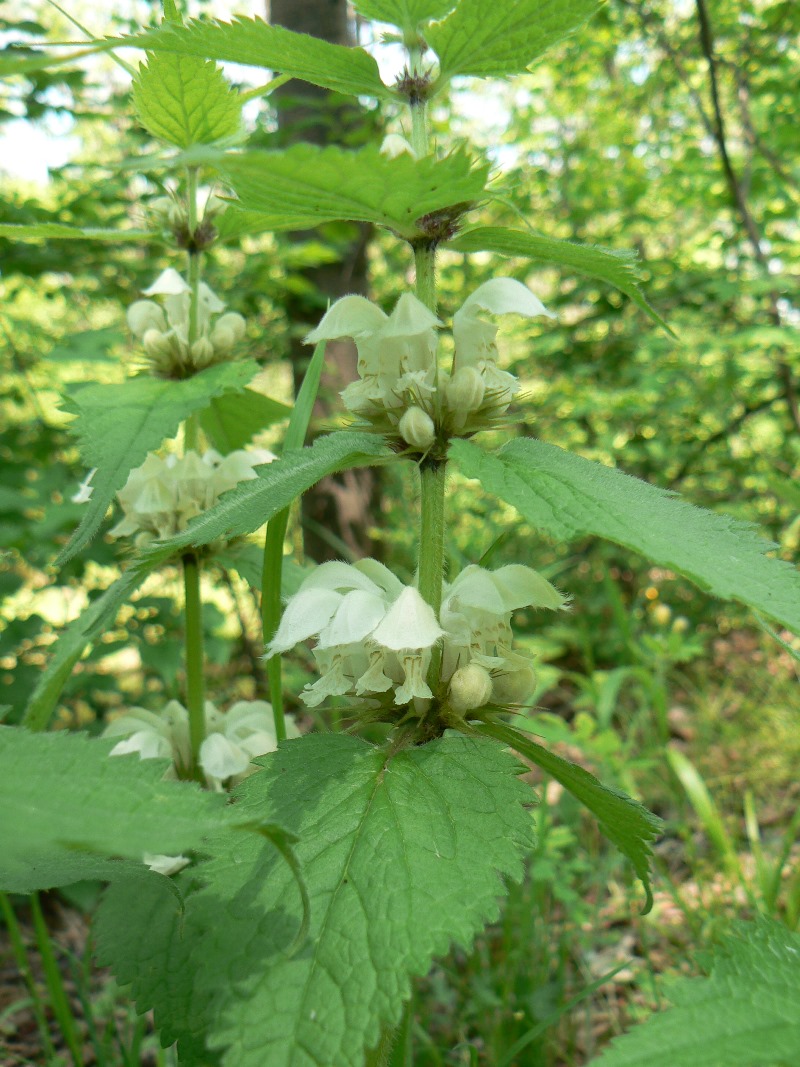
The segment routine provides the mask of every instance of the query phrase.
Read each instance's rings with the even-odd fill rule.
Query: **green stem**
[[[193,246],[193,239],[198,227],[197,199],[198,181],[198,167],[188,167],[187,172],[187,210],[190,241],[188,256],[188,279],[191,290],[188,336],[189,348],[198,339],[199,331],[199,290],[201,271],[201,256]]]
[[[421,493],[421,515],[418,572],[418,588],[423,599],[432,607],[438,618],[442,597],[442,586],[444,574],[444,552],[446,461],[427,459],[420,465]],[[441,649],[436,645],[432,650],[431,660],[428,672],[428,682],[434,693],[438,684],[441,662]]]
[[[437,614],[441,605],[444,564],[444,513],[446,465],[444,460],[425,460],[420,467],[421,487],[421,518],[418,589],[421,595]]]
[[[185,596],[185,647],[186,691],[191,750],[191,772],[200,780],[199,761],[200,748],[205,737],[205,723],[203,657],[202,607],[200,591],[200,566],[195,553],[188,553],[182,558]]]
[[[267,524],[262,582],[262,627],[265,646],[271,641],[279,625],[281,613],[281,589],[284,541],[289,517],[288,508],[275,515]],[[282,690],[282,663],[280,654],[275,654],[267,660],[267,671],[277,741],[286,739],[286,730]]]
[[[435,314],[437,309],[436,279],[435,270],[435,249],[425,245],[419,245],[414,248],[416,283],[416,297]]]

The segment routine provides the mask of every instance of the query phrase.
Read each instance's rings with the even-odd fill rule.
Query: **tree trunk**
[[[377,553],[369,534],[380,506],[378,470],[364,468],[325,478],[302,498],[303,541],[306,554],[318,562],[350,555],[359,558]],[[317,324],[328,303],[347,293],[367,294],[366,247],[372,230],[369,226],[350,224],[333,228],[342,254],[339,261],[301,271],[309,284],[307,293],[289,293],[286,309],[294,328],[291,350],[295,391],[299,388],[310,354],[301,337]],[[279,139],[284,145],[300,140],[320,145],[352,143],[365,138],[368,119],[353,99],[342,98],[314,85],[292,80],[275,93]],[[344,0],[267,0],[267,17],[274,24],[345,46],[354,44],[354,30]],[[316,421],[329,419],[342,411],[339,392],[356,377],[356,347],[349,341],[329,342],[315,413]],[[302,241],[321,236],[315,231],[303,231],[289,235],[292,240]]]

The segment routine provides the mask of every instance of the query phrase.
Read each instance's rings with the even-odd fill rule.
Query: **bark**
[[[380,488],[377,470],[364,468],[325,478],[302,498],[303,541],[306,554],[318,562],[350,555],[356,558],[377,553],[369,532],[380,509]],[[301,271],[309,284],[305,293],[288,294],[287,309],[294,333],[291,350],[295,392],[299,387],[310,355],[301,337],[319,321],[328,303],[347,293],[367,294],[367,247],[371,227],[352,224],[343,231],[344,239],[340,239],[341,227],[335,227],[341,254],[339,261]],[[365,139],[368,118],[354,100],[340,98],[319,87],[292,80],[276,93],[279,142],[287,144],[300,140],[317,144],[352,144]],[[354,29],[344,0],[267,0],[267,17],[273,23],[341,45],[354,44]],[[316,425],[342,413],[339,391],[356,377],[356,351],[351,341],[329,342],[315,415]],[[290,234],[290,239],[303,241],[315,236],[314,230]]]

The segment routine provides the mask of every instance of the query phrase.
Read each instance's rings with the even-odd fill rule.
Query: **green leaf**
[[[794,565],[765,555],[777,546],[761,537],[754,525],[695,507],[671,493],[610,468],[533,439],[517,439],[491,455],[469,440],[454,441],[450,454],[465,475],[479,479],[486,489],[513,505],[526,520],[549,537],[562,542],[595,535],[634,550],[652,562],[678,572],[714,596],[738,602],[774,618],[796,633],[800,633],[800,572]]]
[[[91,384],[74,393],[64,406],[78,417],[71,427],[78,437],[81,456],[87,467],[98,468],[92,482],[92,495],[80,524],[67,545],[58,556],[55,565],[62,565],[88,543],[101,524],[114,494],[123,486],[131,470],[143,462],[148,452],[160,446],[165,439],[176,434],[182,420],[207,404],[211,398],[231,390],[241,390],[259,370],[254,361],[214,365],[188,379],[173,381],[143,377],[130,379],[120,384]]]
[[[425,40],[439,57],[442,82],[459,74],[483,77],[510,75],[523,72],[542,54],[576,30],[600,8],[602,0],[491,0],[460,0],[454,12],[443,21],[426,29]]]
[[[59,635],[44,671],[40,674],[27,706],[23,722],[25,726],[35,731],[44,729],[49,721],[61,692],[73,669],[89,644],[112,625],[119,609],[130,597],[153,568],[144,562],[130,567],[96,599]]]
[[[458,0],[355,0],[354,5],[360,14],[366,18],[389,23],[409,32],[414,32],[421,23],[442,18],[455,7]]]
[[[221,71],[213,62],[196,57],[166,53],[149,55],[146,65],[141,65],[132,85],[133,100],[140,122],[154,137],[182,148],[188,148],[193,145],[235,141],[241,134],[241,102]]]
[[[508,256],[519,256],[559,266],[565,266],[578,273],[608,283],[622,292],[664,329],[674,336],[674,332],[643,296],[639,287],[639,272],[636,253],[628,250],[614,250],[562,240],[500,227],[476,227],[460,234],[446,245],[461,252],[489,251]]]
[[[532,844],[532,818],[525,806],[534,796],[519,778],[520,763],[489,741],[452,735],[392,754],[349,736],[326,734],[282,743],[278,752],[257,761],[265,767],[236,790],[238,815],[273,819],[297,836],[296,854],[310,897],[311,926],[304,948],[292,955],[288,951],[302,924],[302,900],[290,870],[255,836],[211,847],[212,860],[198,871],[206,887],[187,898],[180,926],[182,937],[145,964],[129,957],[142,954],[135,939],[127,937],[129,949],[104,937],[103,959],[133,984],[140,1010],[154,1003],[163,1041],[181,1037],[181,1051],[207,1029],[211,1047],[223,1049],[226,1067],[348,1067],[363,1062],[364,1049],[376,1045],[383,1028],[396,1023],[410,991],[410,976],[426,973],[434,956],[445,953],[453,942],[466,947],[485,922],[497,917],[504,877],[521,878],[523,857]],[[169,976],[170,988],[154,990],[152,972]]]
[[[224,495],[215,506],[191,522],[188,529],[175,537],[157,543],[145,550],[143,557],[151,566],[158,565],[189,546],[199,547],[222,537],[227,538],[253,532],[327,474],[359,466],[376,465],[390,460],[393,455],[381,438],[373,434],[353,431],[340,431],[317,439],[312,446],[288,452],[284,457],[256,469],[257,478],[242,483]]]
[[[246,210],[261,212],[272,230],[311,227],[325,221],[348,220],[374,223],[388,228],[409,239],[419,232],[417,221],[424,215],[461,204],[471,204],[483,197],[489,165],[475,165],[465,151],[459,150],[438,161],[433,156],[418,160],[406,154],[392,159],[382,154],[376,146],[353,152],[336,147],[320,148],[302,143],[284,151],[252,152],[208,158],[233,185]]]
[[[197,785],[164,780],[165,760],[140,760],[138,755],[108,757],[115,742],[88,738],[85,733],[32,733],[18,727],[0,727],[0,887],[8,891],[26,893],[89,877],[111,877],[117,872],[116,857],[141,860],[143,853],[172,854],[200,847],[206,835],[217,829],[226,818],[224,797],[201,791]]]
[[[631,863],[646,892],[645,913],[650,912],[653,902],[649,865],[652,854],[650,844],[662,831],[663,825],[660,819],[626,794],[603,784],[585,769],[554,754],[520,731],[496,722],[487,721],[475,729],[505,743],[539,766],[555,779],[596,817],[601,831]]]
[[[54,223],[38,223],[34,224],[0,224],[0,238],[21,241],[56,239],[106,241],[120,242],[125,241],[146,241],[159,236],[151,231],[139,230],[93,229]]]
[[[343,94],[361,95],[382,99],[393,98],[393,93],[381,80],[376,60],[362,49],[332,44],[309,35],[297,33],[276,25],[271,25],[261,19],[237,16],[229,23],[212,20],[190,20],[185,26],[163,25],[158,30],[110,41],[108,47],[135,46],[159,53],[168,52],[267,68]]]
[[[105,327],[99,329],[83,331],[71,335],[48,351],[43,358],[52,360],[97,361],[108,361],[112,359],[108,351],[115,346],[125,341],[125,335],[115,327]]]
[[[678,980],[666,993],[673,1005],[612,1042],[610,1048],[592,1062],[592,1067],[734,1067],[768,1067],[800,1063],[800,982],[797,975],[800,956],[800,935],[772,919],[762,918],[752,923],[737,923],[723,945],[713,953],[710,977]]]
[[[291,408],[253,389],[245,389],[238,392],[227,393],[217,397],[199,415],[200,426],[211,441],[215,449],[224,454],[245,447],[258,432],[290,416]]]

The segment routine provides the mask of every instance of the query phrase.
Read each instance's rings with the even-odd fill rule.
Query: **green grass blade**
[[[283,561],[283,548],[289,517],[289,507],[274,516],[267,524],[265,539],[262,579],[262,635],[266,647],[279,626],[281,612],[281,592]],[[284,443],[284,452],[303,446],[313,411],[324,362],[326,344],[323,340],[317,345],[305,375],[289,420]],[[282,664],[280,656],[274,656],[267,660],[267,671],[277,739],[285,740],[286,732],[282,688]]]

